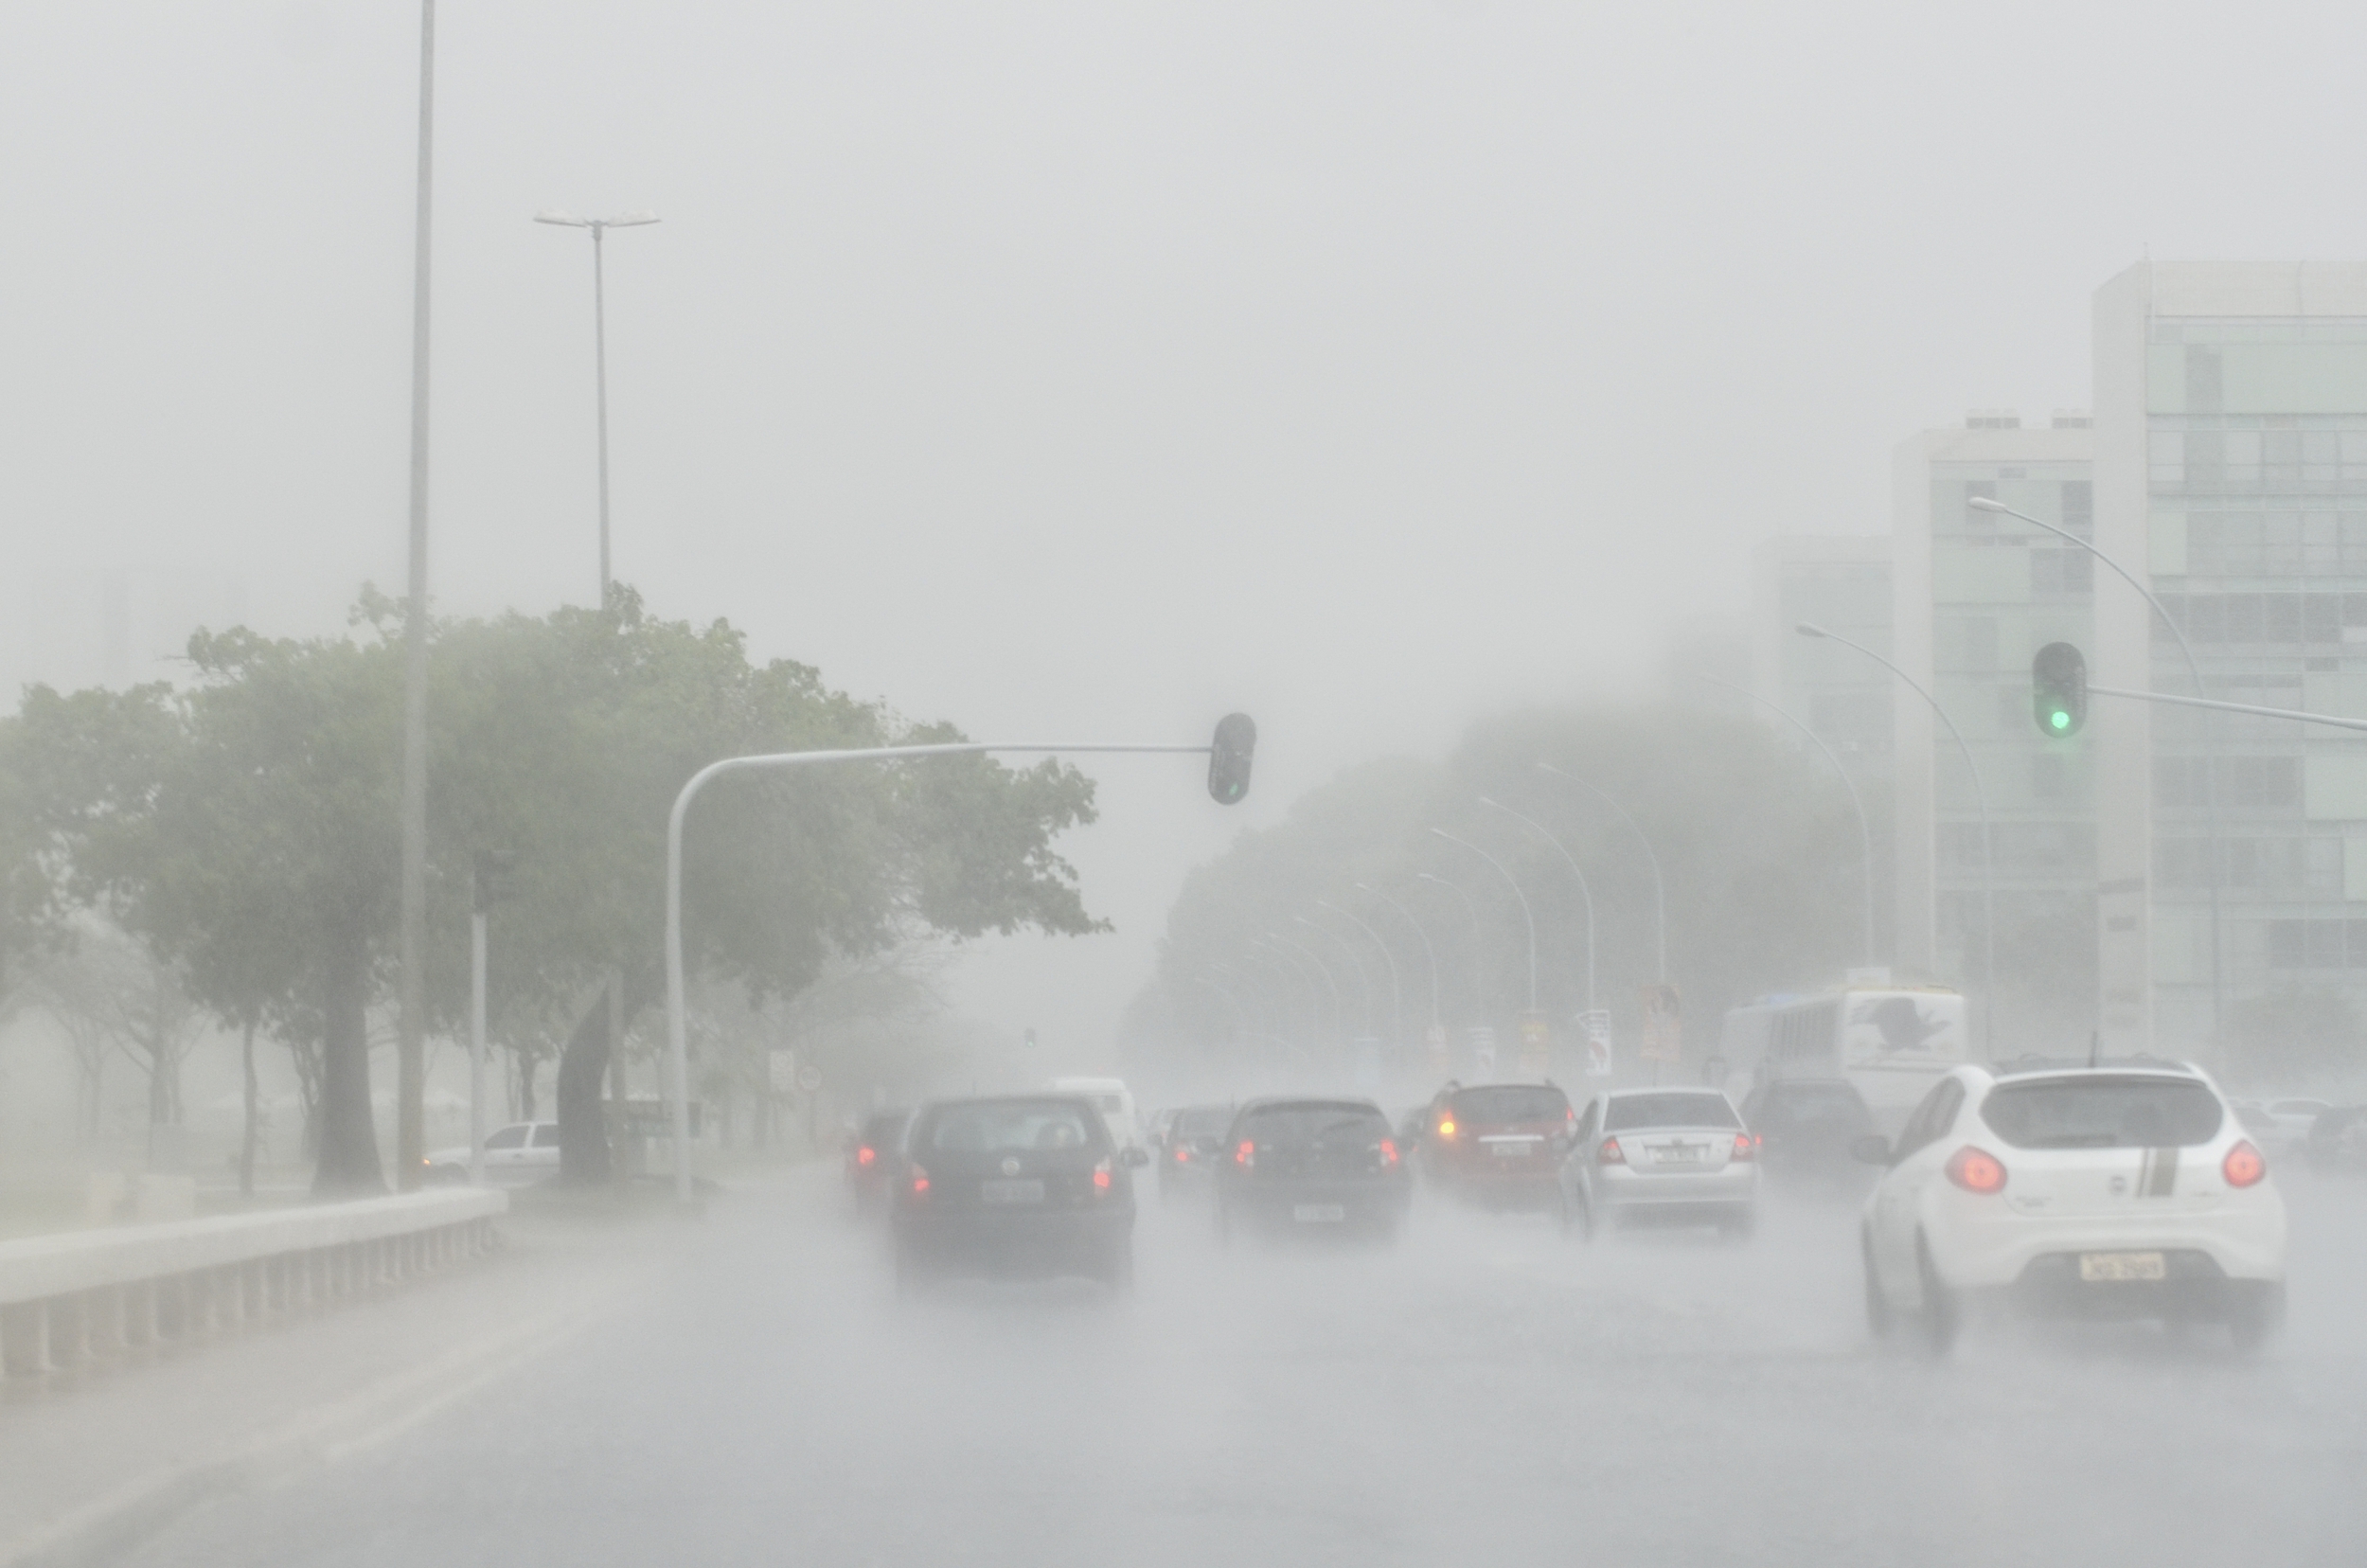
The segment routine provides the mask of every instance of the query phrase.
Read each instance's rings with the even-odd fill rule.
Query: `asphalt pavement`
[[[1539,1218],[1470,1214],[1425,1200],[1397,1249],[1219,1248],[1198,1205],[1163,1206],[1146,1181],[1135,1293],[1120,1300],[1087,1283],[966,1287],[917,1305],[897,1301],[878,1231],[850,1221],[822,1170],[726,1196],[673,1255],[668,1278],[504,1376],[334,1464],[193,1511],[126,1559],[144,1565],[888,1564],[1593,1562],[1818,1564],[2348,1562],[2367,1554],[2367,1183],[2284,1177],[2294,1219],[2291,1322],[2274,1348],[2246,1358],[2214,1333],[2177,1338],[2151,1325],[1977,1327],[1945,1363],[1869,1342],[1861,1324],[1853,1209],[1843,1202],[1773,1202],[1750,1243],[1672,1232],[1575,1244]]]

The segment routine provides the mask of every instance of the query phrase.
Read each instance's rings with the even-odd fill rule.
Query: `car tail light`
[[[2235,1188],[2247,1188],[2259,1183],[2268,1174],[2265,1158],[2250,1140],[2239,1140],[2228,1152],[2222,1163],[2222,1173],[2229,1186]]]
[[[1745,1131],[1739,1131],[1735,1134],[1730,1159],[1737,1162],[1755,1160],[1760,1145],[1759,1135]]]
[[[1178,1145],[1171,1152],[1174,1163],[1189,1163],[1191,1156],[1189,1149]]]
[[[1399,1159],[1398,1151],[1393,1139],[1384,1137],[1378,1145],[1383,1167],[1397,1166]]]
[[[1625,1163],[1625,1155],[1616,1137],[1608,1137],[1598,1147],[1595,1156],[1598,1164],[1609,1165]]]
[[[1092,1179],[1095,1196],[1107,1194],[1111,1189],[1112,1183],[1112,1169],[1111,1158],[1105,1156],[1094,1167]]]
[[[859,1167],[869,1167],[876,1161],[877,1153],[873,1148],[866,1146],[857,1149],[856,1161]]]
[[[1958,1150],[1946,1165],[1945,1175],[1963,1190],[1982,1195],[1995,1194],[2003,1188],[2008,1178],[2005,1168],[1996,1157],[1973,1146],[1966,1146]]]
[[[1245,1139],[1238,1144],[1234,1153],[1235,1164],[1245,1169],[1254,1167],[1255,1161],[1255,1146],[1254,1141]]]
[[[925,1168],[917,1165],[910,1167],[910,1192],[915,1199],[926,1197],[931,1187],[930,1177]]]
[[[1437,1133],[1440,1138],[1451,1141],[1456,1135],[1456,1125],[1450,1117],[1442,1117],[1437,1125]]]

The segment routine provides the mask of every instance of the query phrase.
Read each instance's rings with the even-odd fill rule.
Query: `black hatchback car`
[[[1870,1111],[1856,1086],[1840,1078],[1774,1078],[1763,1080],[1752,1089],[1739,1109],[1746,1126],[1762,1140],[1761,1167],[1773,1180],[1792,1179],[1855,1187],[1863,1184],[1862,1167],[1856,1164],[1851,1149],[1859,1139],[1877,1130]]]
[[[1217,1216],[1220,1238],[1243,1228],[1304,1234],[1357,1234],[1389,1239],[1399,1231],[1411,1201],[1411,1179],[1385,1114],[1369,1100],[1275,1098],[1248,1101],[1234,1117],[1218,1169]]]
[[[1115,1146],[1093,1100],[1082,1096],[1047,1095],[938,1101],[917,1110],[907,1131],[891,1205],[899,1289],[906,1292],[952,1274],[1038,1278],[1082,1274],[1124,1290],[1132,1278],[1131,1231],[1136,1214],[1130,1171],[1148,1161],[1142,1151]]]

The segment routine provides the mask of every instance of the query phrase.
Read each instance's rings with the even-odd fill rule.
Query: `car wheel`
[[[1861,1233],[1861,1255],[1865,1310],[1869,1333],[1877,1340],[1888,1339],[1895,1328],[1895,1317],[1876,1268],[1870,1236]]]
[[[1925,1347],[1933,1357],[1944,1356],[1951,1349],[1961,1328],[1962,1308],[1955,1294],[1939,1279],[1924,1238],[1917,1235],[1917,1266],[1922,1302],[1921,1324]]]
[[[2276,1335],[2284,1321],[2286,1301],[2285,1288],[2281,1285],[2256,1285],[2240,1289],[2228,1316],[2231,1337],[2235,1348],[2248,1352],[2258,1350]]]

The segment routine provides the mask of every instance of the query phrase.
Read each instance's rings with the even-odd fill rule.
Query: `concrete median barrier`
[[[28,1379],[156,1345],[190,1341],[255,1320],[311,1310],[479,1255],[495,1244],[494,1220],[508,1206],[504,1192],[470,1189],[424,1192],[273,1211],[0,1241],[0,1380]]]

